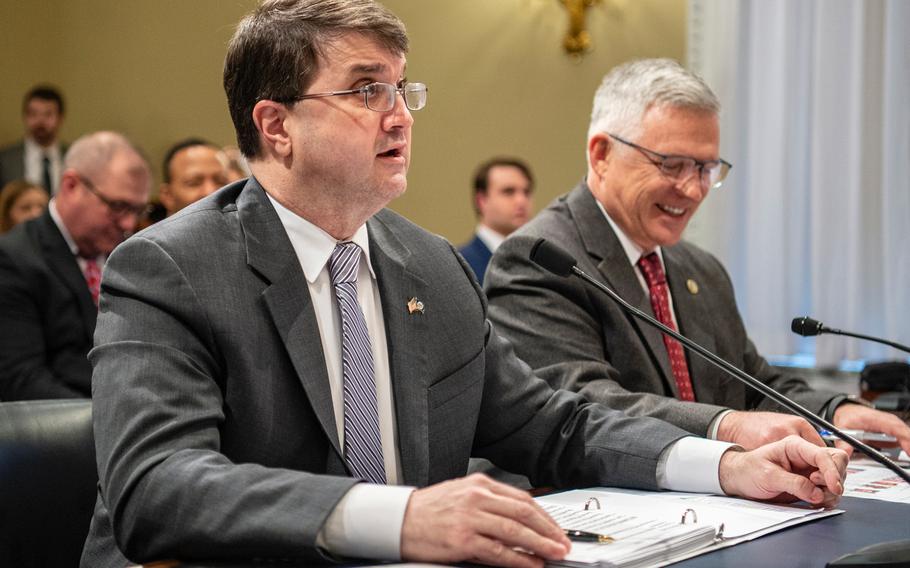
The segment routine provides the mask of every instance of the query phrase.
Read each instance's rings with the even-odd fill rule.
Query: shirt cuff
[[[657,480],[659,488],[673,491],[724,494],[719,481],[719,466],[722,455],[732,448],[740,448],[735,444],[688,436],[682,438],[664,450],[659,459],[657,471]]]
[[[336,555],[359,558],[390,560],[400,560],[401,531],[406,508],[411,494],[415,488],[409,487],[361,483],[352,487],[338,503],[327,519],[317,538],[317,545]]]
[[[723,411],[717,415],[715,417],[709,425],[707,438],[711,440],[717,440],[719,436],[717,436],[720,425],[722,421],[726,416],[734,411],[732,409],[728,409]]]

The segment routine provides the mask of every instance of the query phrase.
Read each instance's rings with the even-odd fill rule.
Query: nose
[[[687,178],[676,183],[676,189],[686,197],[696,202],[703,200],[707,193],[708,189],[702,180],[701,171],[695,168],[695,171]]]
[[[138,215],[133,213],[127,213],[117,218],[116,224],[119,230],[123,231],[125,233],[132,233],[135,229],[138,223]]]
[[[390,130],[397,128],[409,128],[414,122],[411,112],[406,105],[402,93],[396,93],[395,104],[391,110],[386,112],[383,118],[383,129]]]

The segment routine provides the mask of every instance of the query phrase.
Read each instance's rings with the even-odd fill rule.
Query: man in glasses
[[[841,427],[885,431],[898,437],[905,449],[910,450],[910,429],[895,417],[854,403],[839,393],[810,390],[802,379],[776,371],[756,351],[742,324],[727,273],[712,255],[680,239],[685,228],[706,196],[720,187],[731,167],[719,154],[719,102],[708,86],[698,77],[668,59],[634,61],[609,71],[595,95],[587,146],[588,170],[584,182],[557,200],[496,251],[487,274],[486,290],[490,304],[490,319],[515,346],[517,353],[554,387],[579,392],[588,398],[635,415],[661,418],[695,434],[754,448],[793,433],[819,445],[824,442],[806,420],[780,412],[780,408],[701,358],[688,356],[680,344],[624,313],[611,299],[594,291],[579,279],[565,279],[552,275],[529,260],[529,250],[537,238],[544,237],[567,249],[578,261],[581,269],[606,281],[621,297],[786,395]]]
[[[92,353],[94,414],[100,493],[81,565],[88,567],[125,566],[131,560],[268,557],[325,560],[331,555],[452,562],[466,560],[516,566],[536,566],[564,555],[569,544],[562,532],[525,493],[479,475],[462,479],[472,454],[524,472],[543,484],[617,484],[651,488],[676,484],[673,455],[663,455],[690,443],[711,445],[715,457],[702,461],[708,488],[763,498],[794,491],[818,503],[837,499],[846,462],[844,452],[820,449],[797,439],[753,453],[730,451],[728,445],[685,437],[684,431],[654,419],[633,419],[550,387],[532,376],[485,320],[485,298],[453,246],[384,208],[405,190],[414,116],[426,103],[427,88],[405,77],[407,38],[402,21],[370,0],[268,0],[241,21],[230,44],[224,68],[224,84],[240,148],[250,165],[252,178],[230,184],[126,242],[111,257],[104,273],[104,304]],[[786,472],[782,466],[790,459],[815,471],[814,480]],[[775,471],[766,480],[746,472]]]
[[[91,396],[91,368],[86,356],[91,347],[97,312],[101,273],[106,257],[135,228],[138,216],[143,212],[149,195],[151,176],[146,161],[124,136],[112,132],[99,132],[81,137],[71,146],[65,158],[58,191],[42,216],[18,226],[0,240],[0,400],[73,398]]]

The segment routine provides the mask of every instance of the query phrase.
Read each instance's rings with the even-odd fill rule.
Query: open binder
[[[775,505],[721,496],[671,492],[651,492],[606,488],[598,488],[554,494],[536,498],[539,503],[564,529],[583,531],[611,537],[612,542],[605,544],[593,542],[574,542],[568,557],[554,565],[577,567],[600,566],[625,568],[663,566],[715,550],[741,543],[784,528],[844,512],[836,509],[825,510],[796,505]]]

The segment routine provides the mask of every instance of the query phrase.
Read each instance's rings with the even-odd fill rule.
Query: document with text
[[[548,495],[536,498],[542,507],[565,529],[582,531],[610,537],[613,541],[606,543],[574,542],[568,557],[555,565],[570,566],[613,566],[627,568],[643,566],[663,566],[711,551],[741,543],[790,526],[841,513],[838,509],[814,509],[804,505],[775,505],[722,496],[673,492],[652,492],[607,488],[592,488]]]

